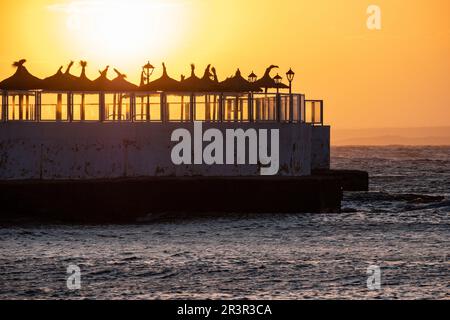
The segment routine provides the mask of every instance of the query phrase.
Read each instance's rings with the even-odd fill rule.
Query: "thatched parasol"
[[[172,78],[168,75],[167,70],[165,63],[163,63],[163,72],[162,76],[158,79],[153,81],[146,85],[144,85],[140,88],[144,91],[165,91],[169,92],[171,91],[175,92],[176,91],[180,91],[180,82],[179,82]]]
[[[203,82],[200,78],[196,76],[195,71],[195,65],[191,63],[191,76],[183,80],[181,83],[178,91],[192,92],[196,92],[201,91],[201,90],[203,86]]]
[[[13,66],[17,68],[17,69],[13,76],[4,80],[0,84],[0,89],[7,90],[26,90],[41,89],[42,84],[42,80],[36,77],[29,73],[29,72],[24,65],[27,60],[23,59],[13,63]]]
[[[242,77],[242,75],[240,69],[237,69],[235,76],[227,79],[221,83],[223,92],[252,92],[261,91],[261,89],[257,86],[256,85],[251,83]]]
[[[117,75],[117,77],[110,82],[110,90],[115,91],[121,91],[125,92],[136,91],[140,88],[138,86],[126,80],[125,80],[127,76],[123,74],[116,69],[114,69],[114,71]]]
[[[61,66],[55,74],[42,80],[42,82],[41,89],[45,90],[56,91],[63,91],[70,90],[71,86],[70,82],[63,72],[62,73],[63,66]]]
[[[263,77],[255,82],[255,85],[260,88],[265,88],[265,89],[267,93],[267,89],[272,88],[284,89],[288,89],[290,87],[286,85],[281,83],[277,84],[273,78],[270,75],[271,70],[280,67],[273,65],[272,65],[267,68]]]
[[[73,84],[73,91],[97,91],[94,84],[93,83],[86,75],[86,71],[87,63],[86,61],[80,61],[80,66],[82,67],[82,71],[79,77],[75,77],[75,80]]]
[[[69,73],[75,62],[71,61],[63,74],[62,70],[62,66],[58,69],[57,73],[43,80],[42,83],[41,89],[45,90],[54,91],[73,91],[77,90],[76,84],[79,78]]]
[[[98,78],[93,81],[92,82],[93,88],[97,91],[106,91],[110,90],[111,86],[111,79],[110,81],[107,77],[107,75],[109,68],[109,66],[107,66],[103,71],[99,71],[100,75]]]
[[[211,65],[208,65],[206,69],[202,78],[197,77],[195,74],[195,65],[191,63],[191,76],[181,82],[180,89],[179,91],[192,92],[215,92],[220,91],[221,86],[217,80],[217,75],[211,74]],[[214,71],[215,73],[215,68]]]

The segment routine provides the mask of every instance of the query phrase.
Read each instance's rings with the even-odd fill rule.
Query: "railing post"
[[[249,93],[248,96],[248,112],[249,122],[254,122],[253,117],[253,97],[252,93]]]
[[[300,120],[302,123],[306,123],[306,97],[305,95],[301,95],[300,98]]]
[[[130,121],[133,122],[135,121],[136,109],[136,97],[135,93],[130,93]]]
[[[106,117],[105,116],[105,93],[103,92],[102,91],[99,95],[99,122],[104,122]]]
[[[8,119],[8,96],[7,91],[2,91],[2,122],[6,122]]]
[[[277,122],[281,122],[281,96],[278,92],[276,95],[276,120]]]
[[[36,91],[35,94],[35,120],[36,122],[40,122],[41,120],[41,92]]]
[[[307,123],[307,102],[305,99],[304,108],[304,122]]]
[[[168,121],[167,116],[167,108],[166,97],[165,93],[161,93],[160,96],[160,105],[161,111],[160,109],[161,117],[161,122],[165,123],[166,122]]]
[[[260,118],[260,107],[257,105],[259,104],[255,99],[254,94],[253,97],[253,101],[255,108],[255,122],[259,122]]]
[[[223,122],[224,114],[224,99],[223,94],[222,92],[219,96],[219,115],[218,120],[221,124]]]
[[[293,97],[294,97],[292,93],[290,93],[289,98],[289,123],[294,123],[294,104]]]
[[[68,117],[68,122],[73,122],[73,93],[69,92],[67,95],[67,99]]]
[[[194,93],[191,93],[190,100],[190,122],[194,122],[195,121],[196,107],[196,98]]]
[[[321,100],[320,105],[321,122],[322,127],[324,123],[324,113],[323,100]]]

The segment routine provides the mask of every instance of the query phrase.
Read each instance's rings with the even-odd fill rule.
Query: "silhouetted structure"
[[[235,76],[227,79],[221,83],[222,90],[225,92],[258,92],[262,90],[254,84],[251,83],[242,77],[240,69],[237,69]]]
[[[191,75],[187,78],[181,75],[181,81],[176,80],[168,75],[167,68],[164,62],[162,76],[158,79],[149,83],[149,77],[155,68],[149,62],[144,66],[141,76],[141,87],[125,80],[126,76],[114,68],[117,75],[112,81],[108,77],[109,66],[100,72],[99,77],[92,81],[86,75],[87,61],[80,61],[81,72],[78,77],[69,73],[75,62],[70,63],[63,74],[63,66],[53,75],[42,80],[30,74],[24,66],[25,60],[20,60],[13,65],[18,67],[14,75],[0,83],[2,94],[1,118],[5,121],[25,120],[30,121],[155,121],[276,121],[302,122],[309,116],[311,123],[322,124],[323,103],[319,100],[310,102],[309,106],[303,95],[279,93],[280,89],[290,88],[282,83],[280,77],[271,78],[270,72],[278,66],[272,65],[267,69],[264,75],[259,81],[253,71],[248,80],[243,78],[239,68],[234,76],[220,82],[215,68],[208,64],[201,78],[195,74],[195,65],[191,64]],[[268,93],[269,88],[275,88],[277,93]],[[266,89],[264,95],[259,94],[262,88]],[[306,112],[306,105],[312,111]]]
[[[163,63],[163,72],[162,76],[158,79],[153,81],[146,85],[141,86],[141,90],[144,91],[163,91],[172,92],[179,91],[180,87],[180,82],[177,81],[172,78],[168,75],[167,70],[165,63]]]
[[[179,89],[177,91],[193,92],[197,92],[204,91],[204,82],[200,78],[196,76],[195,71],[195,65],[191,63],[191,73],[190,77],[186,78],[185,80],[181,81]]]
[[[126,80],[127,76],[116,69],[114,69],[114,71],[117,75],[117,77],[111,81],[109,89],[113,91],[133,92],[138,90],[140,88],[139,87],[132,83]]]
[[[5,90],[26,90],[41,89],[42,85],[42,80],[32,75],[27,69],[24,65],[27,60],[23,59],[13,63],[13,66],[17,68],[17,69],[13,76],[4,80],[0,84],[0,89]]]
[[[92,89],[96,91],[109,91],[111,88],[111,79],[110,81],[107,77],[107,75],[109,68],[109,66],[107,66],[103,71],[99,71],[100,75],[98,78],[93,81],[92,82]]]
[[[289,86],[286,85],[281,83],[277,84],[275,80],[270,76],[270,72],[274,69],[280,67],[273,65],[272,65],[267,68],[263,77],[255,82],[255,86],[259,87],[260,88],[264,88],[266,93],[270,88],[281,89],[289,89]]]

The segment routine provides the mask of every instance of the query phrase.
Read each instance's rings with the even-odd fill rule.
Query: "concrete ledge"
[[[312,177],[256,177],[252,178],[200,177],[173,178],[167,177],[135,179],[90,180],[78,181],[30,181],[0,182],[1,220],[7,220],[11,218],[25,217],[40,221],[49,219],[61,221],[88,222],[126,222],[135,221],[151,213],[167,213],[201,215],[207,214],[234,213],[322,213],[339,212],[342,198],[341,179],[331,176],[314,176]]]
[[[341,182],[344,191],[369,191],[369,175],[366,171],[350,170],[313,170],[313,176],[329,177],[339,179]]]

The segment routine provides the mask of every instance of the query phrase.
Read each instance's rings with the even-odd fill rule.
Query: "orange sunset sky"
[[[89,63],[89,75],[93,78],[98,76],[98,70],[109,64],[128,74],[130,80],[139,83],[140,68],[148,60],[157,67],[153,79],[161,74],[160,62],[166,61],[171,76],[178,79],[180,74],[189,75],[189,63],[195,63],[201,74],[206,64],[211,63],[217,68],[221,80],[232,75],[238,66],[245,75],[253,71],[260,77],[269,64],[279,64],[282,76],[291,67],[296,73],[294,89],[306,94],[309,99],[325,99],[326,122],[338,128],[450,126],[450,1],[446,0],[314,0],[117,0],[78,1],[66,0],[2,0],[0,12],[0,77],[5,78],[13,73],[12,62],[26,57],[28,70],[37,76],[44,77],[54,74],[60,65],[66,65],[71,60],[86,59]],[[382,31],[372,31],[366,27],[367,7],[372,4],[380,6],[382,13]]]

